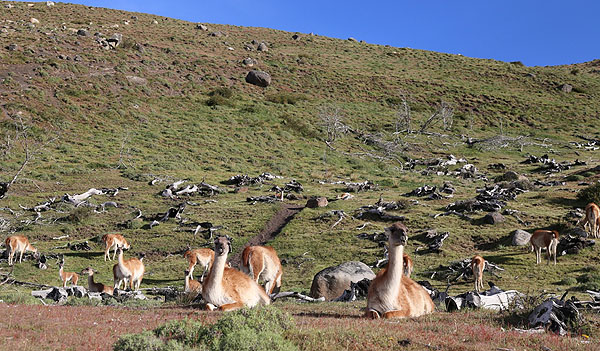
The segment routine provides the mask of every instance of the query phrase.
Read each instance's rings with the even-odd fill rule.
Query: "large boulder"
[[[247,75],[245,79],[247,83],[262,87],[266,87],[270,85],[271,81],[271,77],[267,72],[255,70],[251,70]]]
[[[78,298],[81,298],[86,296],[87,294],[87,290],[85,287],[81,286],[72,286],[65,289],[68,295],[69,296],[74,296]]]
[[[522,246],[529,245],[529,241],[532,235],[528,232],[523,230],[517,229],[511,233],[511,242],[513,246]]]
[[[328,201],[326,197],[320,197],[316,198],[312,198],[307,201],[306,206],[306,207],[310,208],[325,207],[328,205]]]
[[[494,225],[505,221],[504,217],[501,213],[497,212],[491,212],[487,214],[482,218],[482,222],[485,224],[489,224]]]
[[[334,300],[340,296],[347,290],[351,288],[351,283],[356,283],[366,278],[370,280],[374,279],[375,275],[371,269],[365,263],[354,261],[349,261],[336,266],[326,268],[316,274],[313,280],[310,292],[310,297],[317,298],[323,297],[327,300]]]
[[[54,287],[51,292],[47,295],[47,298],[50,299],[54,300],[56,302],[62,302],[67,300],[68,296],[68,294],[65,288],[59,287]]]

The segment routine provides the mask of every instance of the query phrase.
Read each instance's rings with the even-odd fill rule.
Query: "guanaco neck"
[[[404,245],[400,245],[396,246],[391,244],[389,250],[389,263],[386,272],[387,276],[392,280],[397,281],[401,280],[404,272],[404,268],[403,255]]]
[[[129,270],[125,264],[123,257],[123,250],[121,249],[119,250],[118,251],[118,265],[122,273],[125,273],[129,271]]]
[[[62,279],[64,273],[63,269],[63,265],[60,265],[59,268],[59,275]]]
[[[216,287],[221,284],[226,264],[227,255],[226,254],[222,255],[216,255],[208,278],[206,283],[207,289],[212,289]]]

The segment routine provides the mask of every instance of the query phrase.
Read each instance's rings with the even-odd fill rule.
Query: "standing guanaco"
[[[59,276],[63,283],[63,287],[66,287],[67,283],[67,282],[71,281],[71,283],[75,286],[76,286],[79,278],[78,274],[74,272],[64,272],[64,256],[61,256],[61,258],[57,263],[59,266]]]
[[[219,310],[225,311],[237,309],[245,306],[249,307],[253,307],[259,304],[266,305],[270,304],[270,299],[262,287],[261,287],[247,275],[233,268],[226,268],[226,262],[227,256],[231,249],[231,239],[228,237],[219,237],[215,239],[215,259],[209,273],[203,283],[202,296],[207,303],[206,308],[213,311],[217,305]]]
[[[600,219],[600,207],[594,203],[588,203],[585,209],[585,214],[586,216],[584,222],[584,227],[589,224],[590,230],[590,236],[596,238],[600,237],[600,225],[599,227]]]
[[[471,268],[473,273],[474,279],[474,283],[475,291],[478,292],[484,289],[483,282],[483,272],[485,265],[485,260],[479,255],[475,255],[472,259],[471,264]]]
[[[366,315],[367,318],[395,318],[416,317],[433,312],[434,306],[432,299],[422,286],[415,282],[404,274],[403,251],[408,239],[407,234],[408,230],[404,224],[400,222],[396,222],[385,230],[389,237],[389,261],[387,266],[378,272],[371,284],[368,291]]]
[[[113,287],[105,285],[101,283],[98,283],[94,282],[94,278],[93,277],[94,273],[98,272],[90,267],[86,267],[80,274],[83,274],[81,275],[87,274],[88,276],[88,290],[91,292],[96,292],[105,293],[111,295],[113,295],[114,291]]]
[[[142,261],[145,255],[146,254],[141,253],[139,258],[131,258],[127,260],[123,260],[123,247],[119,245],[117,249],[118,253],[118,263],[113,266],[114,289],[119,289],[123,282],[126,289],[128,282],[129,284],[130,290],[138,290],[144,275],[145,267]]]
[[[214,250],[207,248],[198,248],[200,249],[188,250],[184,253],[184,258],[186,258],[189,264],[188,268],[190,279],[193,279],[193,272],[196,264],[200,264],[204,269],[200,281],[203,280],[206,273],[209,269],[214,259]]]
[[[19,258],[19,263],[21,263],[23,255],[25,251],[31,251],[35,254],[37,254],[37,249],[33,247],[25,236],[16,235],[12,236],[6,237],[5,244],[9,253],[8,264],[12,266],[14,263],[14,255],[18,252],[20,253]]]
[[[255,282],[259,283],[259,279],[263,280],[265,292],[270,295],[274,292],[278,293],[281,286],[282,268],[280,260],[274,248],[267,246],[248,246],[243,250],[241,271],[249,275]]]
[[[536,264],[541,263],[541,253],[542,247],[547,248],[548,260],[549,265],[552,255],[554,259],[554,263],[556,266],[557,247],[559,240],[559,233],[555,230],[536,230],[532,235],[530,239],[531,248],[536,254]]]
[[[130,246],[126,239],[120,234],[104,234],[101,239],[105,244],[105,255],[104,257],[105,261],[110,260],[110,254],[109,252],[111,248],[114,248],[114,251],[112,260],[114,260],[116,255],[118,246],[122,246],[125,249],[130,249]]]

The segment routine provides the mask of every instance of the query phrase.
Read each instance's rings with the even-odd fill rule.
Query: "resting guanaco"
[[[473,274],[475,291],[478,292],[484,289],[483,282],[483,271],[485,267],[485,260],[479,255],[475,255],[472,259],[471,263],[471,267]]]
[[[202,296],[207,303],[206,308],[213,311],[217,305],[219,310],[225,311],[237,309],[245,306],[249,307],[253,307],[259,304],[266,305],[270,304],[270,298],[258,284],[247,275],[233,268],[229,268],[225,267],[228,253],[231,251],[231,242],[229,237],[219,237],[215,239],[215,259],[209,273],[203,283]]]
[[[429,295],[422,286],[415,282],[404,274],[403,251],[408,239],[407,232],[409,231],[403,223],[398,222],[385,229],[386,232],[389,236],[389,261],[386,267],[379,271],[369,287],[367,301],[366,318],[394,318],[415,317],[431,313],[434,309],[434,305]]]
[[[555,230],[536,230],[532,235],[530,239],[531,248],[536,254],[536,264],[541,263],[541,253],[542,247],[547,248],[548,258],[548,264],[550,264],[551,256],[555,257],[554,258],[554,263],[556,266],[557,247],[559,240],[559,233]]]
[[[196,264],[200,264],[204,269],[200,281],[202,281],[206,273],[209,269],[214,259],[214,250],[207,248],[198,248],[200,249],[188,250],[184,253],[184,258],[186,258],[189,264],[188,268],[190,279],[193,279],[193,272]]]
[[[411,258],[406,254],[403,254],[403,263],[404,271],[403,271],[406,276],[410,278],[411,275],[413,270],[413,262]]]
[[[88,276],[88,288],[89,292],[96,292],[105,293],[111,295],[113,295],[114,290],[113,287],[105,285],[101,283],[98,283],[94,282],[94,278],[93,277],[94,273],[98,272],[90,267],[86,267],[80,274],[83,274],[81,275],[87,274]]]
[[[112,260],[114,260],[116,255],[118,246],[122,246],[125,249],[130,249],[130,245],[122,235],[118,234],[104,234],[101,239],[105,244],[105,253],[104,260],[111,260],[109,250],[114,247],[114,251]]]
[[[123,260],[123,247],[119,245],[117,249],[118,253],[118,263],[113,266],[114,288],[118,290],[123,282],[126,289],[128,282],[129,284],[130,290],[138,290],[144,275],[145,269],[143,262],[144,254],[140,254],[140,258],[131,258],[127,260]]]
[[[77,285],[78,279],[79,279],[79,275],[77,273],[73,272],[64,272],[64,256],[62,256],[60,260],[57,264],[59,265],[59,276],[63,283],[63,287],[66,287],[67,283],[67,282],[71,281],[72,285]]]
[[[586,216],[584,222],[584,227],[589,224],[590,230],[590,235],[595,238],[600,237],[600,207],[594,203],[590,203],[585,207],[585,212]]]
[[[281,286],[282,268],[280,260],[274,248],[267,246],[248,246],[243,250],[241,271],[249,275],[255,282],[259,283],[259,279],[263,280],[265,292],[270,295],[274,292],[278,293]]]
[[[6,247],[9,252],[8,264],[13,266],[14,262],[14,255],[18,252],[20,253],[19,258],[19,263],[21,263],[23,255],[25,251],[31,251],[35,254],[37,254],[37,249],[33,247],[25,236],[15,235],[6,238],[5,243]]]
[[[202,291],[202,284],[198,281],[191,278],[191,273],[187,270],[186,269],[184,273],[185,275],[185,279],[184,292],[187,293],[195,293],[196,295],[201,293]]]

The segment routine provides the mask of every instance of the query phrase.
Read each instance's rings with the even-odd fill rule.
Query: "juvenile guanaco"
[[[105,255],[104,257],[105,261],[110,260],[110,254],[109,252],[111,248],[114,248],[114,251],[112,260],[114,260],[116,255],[118,246],[122,246],[125,249],[130,249],[130,246],[126,239],[120,234],[104,234],[101,239],[105,244]]]
[[[274,248],[267,246],[248,246],[243,250],[241,271],[249,275],[255,282],[259,283],[259,279],[264,281],[264,288],[266,293],[270,296],[273,292],[278,293],[281,286],[282,268],[280,260]]]
[[[471,268],[473,273],[474,279],[474,283],[475,291],[478,292],[484,289],[483,282],[483,272],[485,265],[485,260],[479,255],[475,255],[472,259],[471,264]]]
[[[237,309],[245,306],[249,307],[253,307],[259,304],[266,305],[270,304],[270,298],[258,284],[247,275],[233,268],[226,268],[226,262],[227,256],[231,249],[231,242],[229,237],[218,237],[215,241],[215,259],[209,273],[203,283],[202,295],[207,304],[207,309],[214,310],[217,305],[219,310],[225,311]]]
[[[59,276],[63,283],[63,287],[66,287],[67,283],[67,282],[71,281],[72,285],[76,286],[79,278],[78,274],[74,272],[64,272],[64,256],[62,256],[60,260],[59,260],[57,264],[59,265]]]
[[[403,260],[404,274],[408,277],[410,278],[411,275],[413,270],[413,262],[411,258],[406,254],[404,252],[403,256]]]
[[[193,272],[196,265],[199,264],[204,268],[200,281],[202,281],[206,273],[210,268],[214,259],[214,250],[207,248],[198,248],[200,249],[188,250],[184,253],[184,258],[186,258],[188,262],[188,268],[190,279],[193,279]]]
[[[118,253],[118,263],[113,266],[114,289],[119,289],[123,282],[126,289],[128,282],[129,284],[130,290],[138,290],[144,275],[145,269],[143,262],[144,254],[140,254],[140,258],[131,258],[127,260],[123,260],[123,247],[119,245],[117,249]]]
[[[21,263],[23,255],[25,251],[31,251],[35,254],[37,254],[37,249],[33,247],[25,236],[15,235],[14,236],[10,236],[6,238],[5,243],[6,247],[9,252],[8,264],[12,266],[14,263],[14,256],[17,252],[20,253],[19,258],[19,263]]]
[[[588,203],[585,209],[586,216],[584,222],[584,227],[589,224],[590,230],[590,236],[596,238],[600,237],[600,207],[594,203]]]
[[[408,239],[407,232],[409,231],[403,223],[397,222],[385,230],[389,237],[389,261],[387,266],[378,272],[371,284],[368,291],[366,315],[367,318],[395,318],[416,317],[433,312],[434,306],[432,299],[422,286],[415,282],[404,274],[403,251]]]
[[[98,283],[94,282],[94,278],[93,277],[94,273],[98,272],[90,267],[86,267],[80,274],[83,274],[81,275],[87,274],[88,276],[88,290],[91,292],[96,292],[105,293],[111,295],[113,295],[114,291],[113,287],[105,285],[101,283]]]
[[[191,273],[187,270],[184,271],[185,277],[184,293],[195,293],[196,295],[201,293],[202,291],[202,284],[198,281],[191,278]]]
[[[541,253],[542,247],[547,248],[548,260],[549,265],[552,255],[554,259],[554,263],[556,266],[557,247],[559,240],[559,233],[555,230],[536,230],[532,235],[530,239],[531,248],[536,254],[536,264],[541,263]]]

